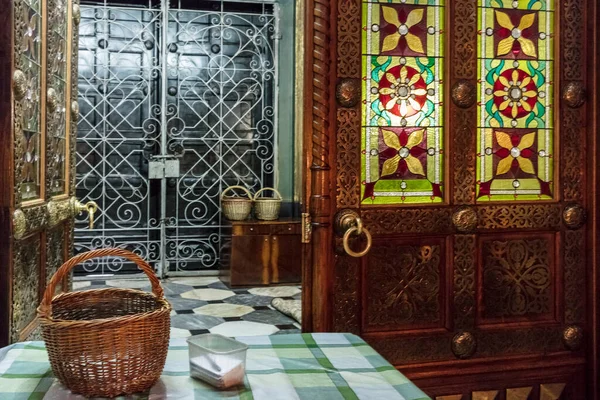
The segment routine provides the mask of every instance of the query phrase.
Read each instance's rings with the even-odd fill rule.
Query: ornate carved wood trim
[[[336,199],[338,208],[359,208],[360,199],[360,111],[356,109],[338,108],[337,113],[337,121],[338,125],[337,140],[336,166],[338,172],[336,181],[337,187]]]
[[[564,319],[566,324],[585,323],[585,290],[582,289],[586,287],[585,240],[585,230],[577,230],[575,231],[564,231],[564,261],[563,265],[564,273],[564,284],[565,312]]]
[[[312,93],[311,103],[312,113],[311,129],[312,133],[311,193],[310,208],[313,229],[312,242],[312,315],[313,319],[312,327],[314,331],[329,331],[332,322],[331,311],[331,293],[333,289],[333,273],[331,253],[331,216],[330,171],[330,104],[332,63],[331,50],[331,16],[332,7],[331,0],[313,0],[308,4],[309,14],[308,22],[309,51],[312,50],[312,57],[306,57],[313,69],[307,75],[313,78],[308,80],[306,93]]]
[[[313,175],[322,170],[329,170],[329,144],[330,134],[329,130],[330,90],[330,66],[331,62],[330,47],[331,42],[330,25],[330,0],[313,0],[313,29],[312,33],[313,41],[312,95],[313,104],[312,111],[313,121],[312,128],[313,134],[312,165]],[[328,174],[321,174],[328,180]],[[314,191],[315,196],[317,191]]]
[[[394,234],[417,233],[440,234],[447,234],[453,232],[452,215],[452,209],[447,208],[405,208],[383,209],[370,208],[362,210],[361,216],[365,225],[372,234]]]
[[[478,220],[478,229],[492,230],[507,229],[549,229],[558,230],[561,226],[561,217],[562,209],[560,204],[522,204],[518,205],[477,206]]]
[[[336,164],[338,173],[336,179],[336,198],[338,208],[358,208],[360,203],[360,156],[361,102],[353,104],[338,100],[337,117],[337,141]],[[338,89],[345,84],[347,97],[360,99],[361,95],[360,79],[361,75],[361,17],[362,13],[360,0],[347,0],[338,3],[337,30],[337,63]]]
[[[471,329],[474,324],[474,315],[476,302],[475,293],[476,249],[476,239],[475,235],[454,235],[454,261],[453,265],[454,273],[454,290],[453,294],[454,302],[454,329],[457,330]]]
[[[462,100],[475,97],[474,93],[477,83],[476,67],[477,63],[477,0],[456,0],[452,6],[448,6],[450,15],[449,22],[449,31],[454,33],[450,36],[451,62],[447,63],[450,73],[450,83],[449,88],[457,88],[462,84],[461,96],[449,104],[449,118],[452,131],[453,142],[451,147],[452,157],[450,170],[452,174],[453,200],[454,204],[475,204],[476,158],[474,153],[476,133],[475,128],[477,117],[477,111],[474,106],[475,102],[467,102]]]
[[[561,113],[560,140],[562,170],[563,200],[582,203],[585,191],[585,164],[584,153],[581,149],[585,142],[586,132],[585,125],[585,117],[586,107],[574,108],[568,106],[569,101],[561,96],[559,101]],[[562,6],[561,41],[561,86],[563,91],[571,85],[581,85],[584,89],[586,85],[586,49],[583,34],[585,0],[564,0],[556,4]]]
[[[520,328],[498,331],[478,331],[472,334],[476,342],[476,349],[470,358],[474,359],[499,356],[506,354],[516,355],[545,354],[554,352],[567,351],[563,342],[563,330],[558,327],[541,327],[537,328]],[[410,336],[378,335],[376,341],[374,336],[367,334],[362,336],[385,358],[394,365],[407,365],[417,363],[450,360],[455,360],[456,357],[452,350],[452,343],[456,333],[448,332],[443,334],[414,337]]]
[[[335,264],[335,278],[333,312],[333,325],[334,331],[341,332],[348,332],[360,334],[360,307],[359,302],[361,288],[359,284],[360,264],[360,260],[344,254],[336,257]]]
[[[424,329],[445,329],[447,322],[447,314],[448,288],[446,284],[446,241],[442,238],[437,238],[381,240],[375,241],[369,254],[365,256],[362,280],[362,332],[379,332]]]

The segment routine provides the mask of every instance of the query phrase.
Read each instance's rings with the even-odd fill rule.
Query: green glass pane
[[[478,14],[479,35],[478,42],[478,91],[480,98],[477,114],[478,127],[477,136],[477,185],[476,192],[478,201],[551,200],[554,195],[554,114],[553,110],[554,26],[553,2],[538,0],[512,1],[499,0],[480,0]]]
[[[443,201],[444,154],[443,150],[444,136],[443,84],[444,68],[444,13],[443,2],[438,0],[408,0],[404,1],[363,1],[362,73],[363,77],[362,95],[363,99],[361,149],[361,196],[363,204],[413,204],[439,202]]]

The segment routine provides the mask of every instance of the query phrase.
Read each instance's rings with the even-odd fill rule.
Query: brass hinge
[[[311,217],[309,213],[302,213],[302,243],[311,243],[312,228],[311,221]]]

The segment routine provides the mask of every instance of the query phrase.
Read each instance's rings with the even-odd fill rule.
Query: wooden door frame
[[[600,75],[600,28],[598,24],[600,17],[600,5],[597,1],[591,0],[588,4],[588,34],[590,39],[588,43],[588,49],[592,63],[589,79],[590,85],[588,96],[589,111],[588,116],[588,148],[592,150],[588,152],[588,167],[587,174],[589,214],[587,222],[587,228],[588,240],[591,250],[589,254],[587,267],[588,273],[588,310],[587,343],[591,353],[588,368],[589,393],[594,400],[600,399],[600,277],[600,236],[598,232],[600,225],[600,178],[600,158],[596,155],[600,153],[600,141],[598,137],[600,133]]]
[[[311,218],[312,237],[310,245],[306,246],[303,266],[302,329],[306,332],[323,332],[330,331],[332,326],[333,276],[332,227],[334,209],[332,179],[336,173],[331,161],[335,153],[335,107],[331,107],[331,99],[335,89],[335,69],[332,65],[335,61],[336,46],[335,35],[336,1],[328,0],[306,0],[305,15],[304,130],[304,151],[305,203]]]
[[[336,95],[337,21],[337,9],[339,5],[361,0],[306,0],[305,17],[304,128],[303,136],[304,148],[304,199],[312,219],[312,237],[310,245],[305,245],[303,268],[303,330],[307,332],[331,331],[333,326],[334,256],[334,246],[332,230],[335,209],[336,155],[336,112],[332,102]],[[597,22],[600,18],[600,5],[594,0],[570,0],[573,6],[587,10],[587,51],[595,68],[588,68],[587,106],[589,107],[587,136],[588,154],[586,180],[588,186],[587,235],[589,255],[587,263],[588,277],[588,299],[586,336],[590,353],[587,371],[588,393],[591,399],[600,399],[600,281],[600,237],[598,230],[600,223],[600,172],[600,159],[596,156],[600,151],[600,79],[600,29]]]

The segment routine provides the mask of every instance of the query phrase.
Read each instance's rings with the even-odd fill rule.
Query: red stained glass
[[[406,118],[417,114],[423,107],[427,99],[427,86],[419,71],[409,66],[399,65],[389,69],[382,77],[380,81],[379,88],[380,100],[386,109],[395,115]]]

